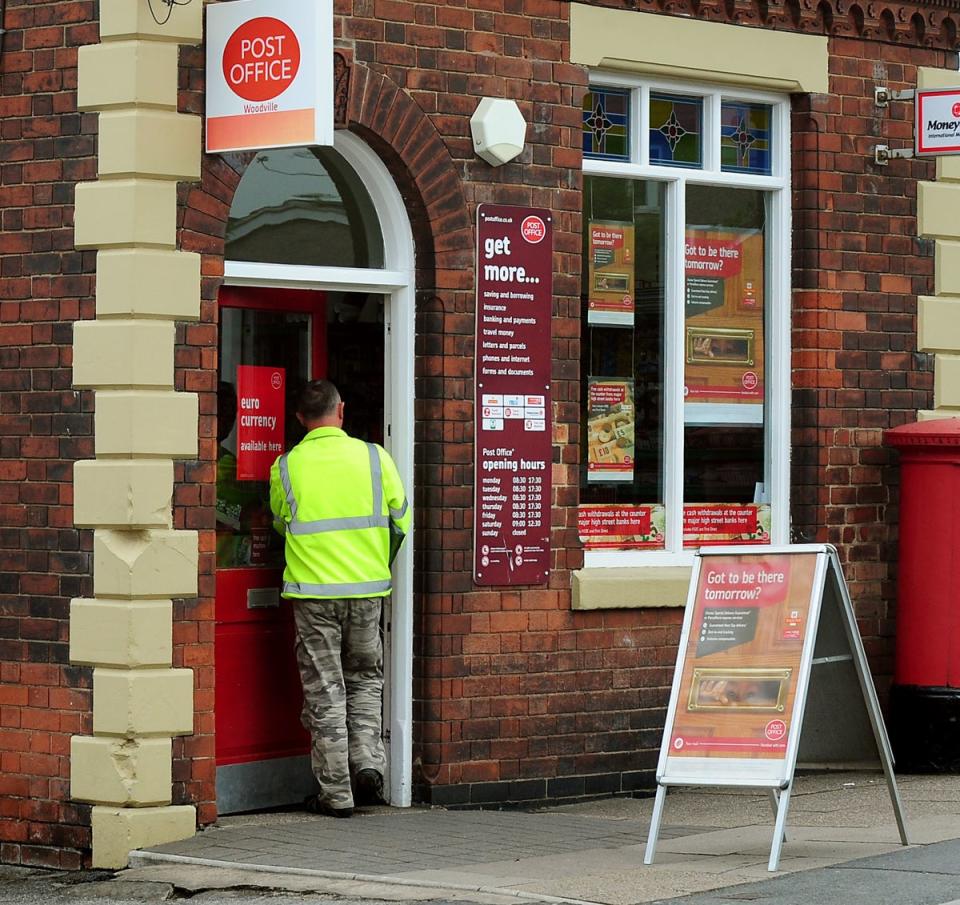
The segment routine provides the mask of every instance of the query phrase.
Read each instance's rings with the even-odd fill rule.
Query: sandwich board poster
[[[733,555],[710,557],[701,572],[695,594],[692,629],[687,641],[677,707],[671,732],[669,757],[682,772],[686,761],[721,758],[736,762],[735,768],[773,777],[780,768],[752,762],[785,760],[788,730],[792,726],[803,645],[809,624],[809,609],[817,557],[759,555],[753,556]]]
[[[657,771],[658,788],[644,863],[652,864],[667,787],[675,785],[769,788],[777,803],[769,870],[777,870],[794,772],[799,760],[803,765],[838,766],[874,762],[885,773],[902,842],[907,845],[907,836],[895,780],[891,750],[836,550],[828,545],[795,545],[760,549],[742,546],[705,548],[696,554]]]

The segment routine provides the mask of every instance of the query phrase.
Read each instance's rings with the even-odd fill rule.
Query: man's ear
[[[301,426],[306,427],[306,424],[304,418],[300,412],[296,412],[296,417],[299,422]]]

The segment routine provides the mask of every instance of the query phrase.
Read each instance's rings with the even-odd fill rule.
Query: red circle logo
[[[282,387],[283,383],[283,376],[280,372],[276,371],[271,374],[271,385],[273,389],[278,390]]]
[[[259,17],[248,21],[237,28],[227,41],[222,58],[223,75],[229,88],[240,97],[249,101],[265,101],[275,98],[288,88],[297,75],[300,63],[300,45],[294,32],[284,21],[270,17]]]
[[[960,118],[960,102],[953,104],[952,109],[952,115],[956,118]]]
[[[743,388],[747,390],[754,390],[757,386],[759,381],[756,372],[748,371],[742,375],[741,381]]]
[[[766,738],[772,741],[779,741],[783,739],[786,734],[786,725],[784,721],[780,719],[774,719],[767,723],[764,732]]]
[[[538,216],[532,215],[527,217],[522,221],[521,228],[521,235],[529,244],[536,244],[542,241],[546,235],[546,226],[543,220]]]

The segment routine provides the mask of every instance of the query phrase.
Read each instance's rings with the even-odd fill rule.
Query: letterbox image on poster
[[[632,223],[612,221],[591,221],[589,227],[588,286],[588,307],[587,318],[589,324],[632,327],[634,322],[634,290],[635,280],[634,227]]]
[[[629,378],[607,378],[590,376],[588,380],[587,423],[587,474],[589,482],[632,482],[634,474],[635,450],[635,424],[634,381]]]
[[[790,730],[816,566],[816,555],[794,556],[760,553],[703,557],[695,591],[694,612],[685,655],[674,722],[670,730],[670,757],[784,759]]]
[[[762,231],[754,229],[726,229],[691,227],[686,231],[685,264],[686,314],[685,333],[685,401],[689,403],[762,403],[764,394],[764,245]]]

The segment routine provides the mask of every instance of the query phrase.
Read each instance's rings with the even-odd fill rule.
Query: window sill
[[[642,608],[683,607],[686,602],[692,566],[639,566],[637,567],[587,568],[572,572],[572,610],[582,610]]]

